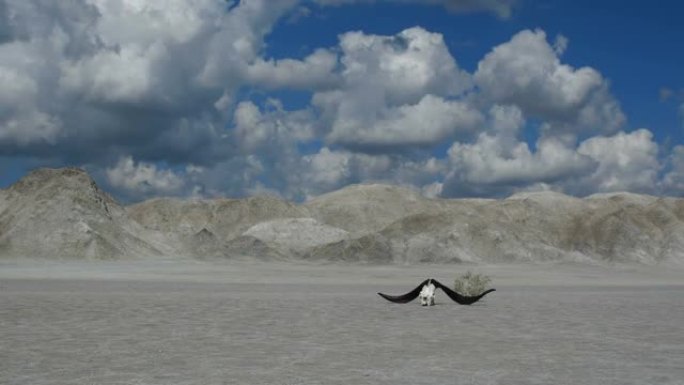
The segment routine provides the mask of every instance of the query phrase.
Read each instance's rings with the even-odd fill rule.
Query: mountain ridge
[[[628,193],[604,193],[578,198],[555,192],[533,192],[516,194],[505,199],[459,199],[427,198],[410,188],[378,184],[361,184],[346,187],[299,204],[268,196],[263,197],[203,199],[155,198],[124,207],[103,191],[84,170],[73,168],[35,170],[0,192],[0,258],[20,256],[47,258],[111,259],[160,257],[217,259],[248,258],[376,263],[483,263],[569,261],[573,262],[658,264],[664,262],[684,263],[684,199],[668,197],[657,197]]]

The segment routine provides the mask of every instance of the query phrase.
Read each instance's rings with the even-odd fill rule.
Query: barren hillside
[[[171,248],[165,248],[162,242],[136,222],[130,219],[123,208],[111,197],[100,189],[84,170],[71,168],[64,169],[40,169],[32,172],[7,189],[2,191],[0,207],[0,256],[23,256],[53,258],[74,258],[107,259],[135,256],[157,256],[173,252]]]
[[[76,169],[43,169],[34,171],[6,190],[0,190],[0,256],[23,256],[96,259],[130,257],[179,256],[190,258],[247,258],[386,263],[453,262],[535,262],[546,261],[659,263],[664,261],[684,264],[684,200],[624,193],[599,194],[580,199],[553,192],[523,193],[501,200],[473,199],[427,199],[411,189],[382,185],[355,185],[327,194],[301,205],[270,197],[207,200],[155,199],[124,208],[100,189],[84,171]]]

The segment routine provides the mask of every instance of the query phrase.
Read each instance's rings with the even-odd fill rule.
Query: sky
[[[675,1],[644,2],[567,0],[168,0],[163,2],[138,0],[0,0],[0,187],[9,186],[33,168],[74,166],[86,169],[104,189],[127,204],[159,196],[198,197],[241,197],[265,193],[300,202],[355,183],[384,183],[413,188],[429,197],[504,197],[523,192],[551,190],[577,196],[623,191],[668,196],[684,196],[684,50],[684,31],[680,19],[684,6]]]

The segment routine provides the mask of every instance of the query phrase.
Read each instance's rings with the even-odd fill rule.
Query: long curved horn
[[[424,285],[425,285],[432,279],[427,279],[419,284],[416,288],[409,292],[405,294],[401,295],[391,295],[380,293],[377,294],[390,302],[399,303],[406,303],[410,302],[416,298],[417,298],[421,291]],[[433,279],[432,280],[433,282],[437,282]]]
[[[466,296],[462,295],[446,286],[442,284],[438,281],[433,279],[432,281],[435,285],[441,289],[454,301],[462,305],[470,305],[478,301],[482,298],[487,294],[491,292],[496,291],[496,289],[491,289],[487,290],[480,294],[476,296]]]

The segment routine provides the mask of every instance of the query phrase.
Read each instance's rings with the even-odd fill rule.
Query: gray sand
[[[470,308],[454,304],[442,293],[437,294],[438,307],[424,308],[415,303],[400,306],[382,300],[375,292],[401,293],[410,290],[420,279],[431,275],[449,284],[453,277],[469,268],[464,266],[359,266],[238,263],[220,264],[160,262],[77,263],[3,263],[0,267],[0,384],[514,384],[684,384],[684,290],[682,269],[584,266],[488,266],[471,268],[491,274],[498,291]]]

